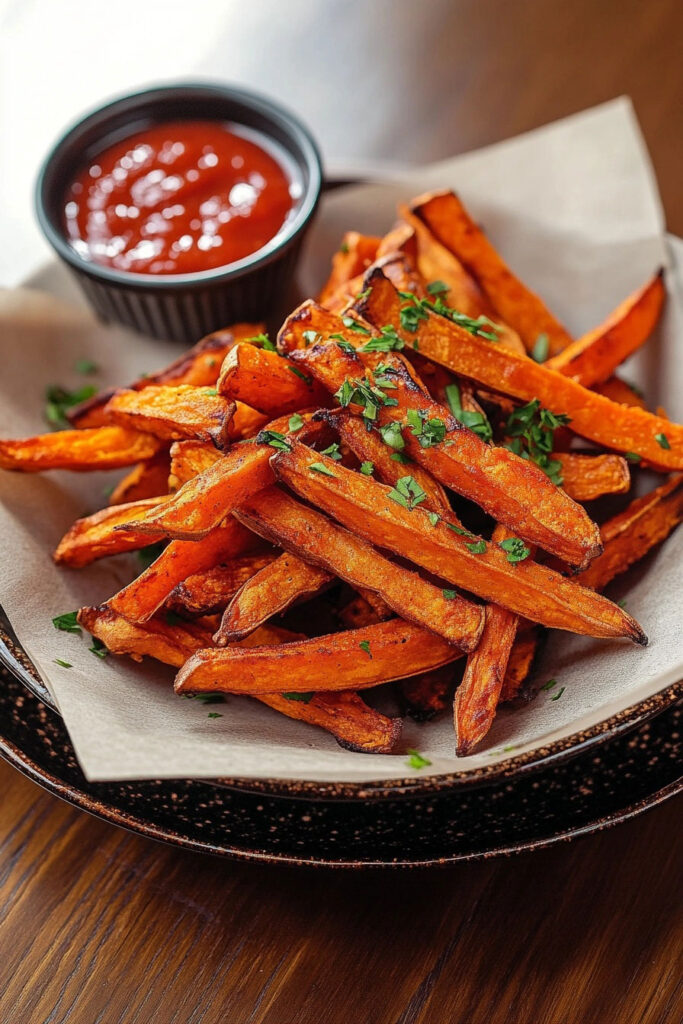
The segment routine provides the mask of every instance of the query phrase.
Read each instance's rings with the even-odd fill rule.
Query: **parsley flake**
[[[70,391],[59,386],[51,386],[47,388],[45,396],[44,416],[49,425],[54,429],[68,429],[70,425],[66,414],[68,410],[94,396],[98,390],[92,385],[87,385],[77,390]]]
[[[161,541],[147,546],[138,550],[136,554],[139,561],[144,569],[148,568],[162,553],[165,547],[165,542]]]
[[[549,690],[553,688],[557,685],[557,679],[552,678],[546,682],[541,688],[541,690],[545,691]]]
[[[566,687],[563,686],[557,693],[550,698],[551,701],[555,701],[559,700],[565,691]]]
[[[551,458],[554,445],[554,433],[556,429],[569,423],[571,418],[563,414],[555,414],[541,406],[537,398],[515,409],[508,418],[505,429],[507,436],[512,439],[504,445],[516,454],[537,464],[557,486],[563,483],[561,462]]]
[[[225,703],[225,697],[220,693],[199,693],[194,695],[196,700],[203,704],[212,704]]]
[[[288,369],[300,379],[309,387],[312,383],[312,378],[304,373],[297,367],[287,363]]]
[[[457,595],[456,591],[452,589],[443,589],[442,591],[443,597],[447,600],[452,600],[456,599]]]
[[[445,438],[446,428],[444,421],[436,417],[429,417],[429,411],[409,409],[407,413],[407,420],[412,433],[418,440],[421,447],[427,448],[442,442]]]
[[[427,290],[430,295],[439,295],[446,294],[449,290],[449,286],[440,280],[436,280],[427,285]]]
[[[215,397],[219,394],[216,387],[208,387],[204,389],[206,395],[213,397]]]
[[[428,518],[432,526],[434,527],[438,524],[440,520],[440,516],[434,512],[428,512]]]
[[[312,690],[311,692],[287,692],[282,695],[286,699],[292,701],[300,702],[308,704],[313,698],[315,694]]]
[[[360,351],[365,352],[380,352],[401,351],[405,346],[405,342],[398,334],[393,325],[385,325],[380,330],[379,335],[372,338],[364,344]]]
[[[336,474],[333,472],[325,465],[321,462],[315,462],[309,465],[309,470],[317,472],[321,474],[336,478]]]
[[[655,433],[655,439],[661,448],[668,450],[670,449],[670,445],[669,441],[667,437],[664,433]]]
[[[518,538],[508,538],[500,542],[499,546],[506,552],[508,562],[513,564],[524,560],[530,556],[530,549],[526,546],[522,540]]]
[[[106,658],[108,656],[109,652],[101,640],[96,637],[92,637],[93,644],[87,649],[93,654],[102,659]]]
[[[405,452],[399,451],[393,453],[390,457],[391,460],[398,462],[405,465],[413,464],[413,461]]]
[[[373,462],[369,461],[363,461],[360,466],[360,470],[361,474],[368,476],[372,475],[374,471],[374,466]]]
[[[634,463],[638,463],[642,461],[642,457],[640,454],[630,451],[628,451],[623,454],[627,461]]]
[[[382,439],[388,446],[398,451],[402,450],[405,446],[399,422],[391,422],[379,428],[379,432]]]
[[[345,316],[341,319],[344,326],[353,331],[366,335],[370,335],[370,330],[365,327],[351,316]]]
[[[288,429],[293,432],[300,430],[304,426],[304,421],[299,413],[294,413],[290,418],[288,424]]]
[[[69,668],[73,667],[72,664],[59,658],[55,658],[54,661],[58,666],[65,668]]]
[[[99,368],[95,362],[86,358],[81,358],[76,360],[74,367],[75,371],[83,375],[90,375],[98,372]]]
[[[321,451],[321,454],[326,456],[330,458],[335,461],[338,461],[342,459],[342,456],[340,452],[340,447],[338,443],[333,443],[325,449]]]
[[[273,430],[263,430],[256,436],[256,442],[260,444],[266,444],[278,450],[287,451],[292,451],[291,445],[287,440],[284,434]]]
[[[271,340],[268,335],[264,333],[260,333],[250,339],[250,342],[262,348],[267,351],[276,352],[277,350],[276,345]]]
[[[407,752],[409,756],[406,762],[407,766],[417,770],[432,764],[430,760],[419,753],[416,749],[408,748]]]
[[[360,649],[364,651],[372,661],[373,657],[370,648],[370,642],[366,640],[362,640],[359,644]]]
[[[77,621],[77,610],[72,612],[64,613],[53,618],[52,621],[54,627],[59,630],[71,633],[81,634],[81,628]]]
[[[210,719],[214,719],[219,718],[224,716],[220,713],[216,712],[209,712],[207,716]]]
[[[317,332],[313,330],[307,330],[301,333],[307,347],[315,344],[322,340],[322,336]]]
[[[482,538],[476,541],[471,543],[466,543],[465,545],[470,552],[474,554],[479,554],[485,552],[487,547],[486,543]]]
[[[547,360],[549,353],[549,336],[545,333],[539,334],[531,351],[532,358],[538,363],[542,363]]]
[[[403,476],[397,480],[396,486],[389,491],[388,497],[400,505],[411,510],[427,499],[427,495],[412,476]]]

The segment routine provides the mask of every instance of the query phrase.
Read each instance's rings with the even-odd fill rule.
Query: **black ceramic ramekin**
[[[214,330],[239,321],[261,321],[280,306],[290,284],[305,232],[310,224],[320,195],[322,172],[319,151],[309,132],[297,119],[270,100],[248,91],[226,85],[200,82],[163,85],[120,98],[92,112],[67,131],[49,153],[41,169],[36,186],[36,211],[41,228],[55,251],[74,274],[97,314],[106,321],[115,321],[156,337],[191,343]],[[107,147],[152,125],[168,120],[193,118],[229,121],[255,130],[270,138],[284,152],[302,187],[302,196],[285,228],[266,246],[238,262],[210,270],[188,274],[155,275],[127,273],[82,259],[64,235],[63,208],[66,189],[83,166]]]

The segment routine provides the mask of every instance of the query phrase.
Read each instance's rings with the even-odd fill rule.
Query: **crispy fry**
[[[600,637],[629,637],[639,644],[647,641],[635,620],[614,604],[554,572],[527,559],[511,564],[502,548],[496,543],[486,543],[473,535],[462,536],[442,521],[432,521],[420,507],[407,507],[392,498],[390,488],[337,464],[294,440],[291,450],[279,452],[270,460],[276,474],[301,496],[332,516],[359,536],[397,553],[451,584],[456,584],[484,598],[549,626]],[[311,462],[323,462],[330,475],[310,471]]]
[[[392,617],[391,609],[383,602],[384,609],[379,609],[373,606],[367,598],[367,590],[364,594],[358,593],[346,604],[339,610],[338,615],[340,622],[348,628],[358,628],[380,622]]]
[[[204,571],[225,560],[245,553],[254,547],[254,537],[233,519],[229,518],[205,537],[196,541],[175,540],[170,542],[159,557],[135,580],[112,597],[106,604],[131,622],[141,623],[148,620],[168,598],[178,584],[191,576]]]
[[[235,404],[218,395],[215,388],[197,388],[189,385],[169,386],[147,387],[139,391],[131,390],[118,390],[105,406],[105,415],[114,423],[144,431],[167,440],[178,440],[189,438],[213,443],[219,448],[224,447],[228,439],[227,429],[235,409]]]
[[[164,534],[151,535],[147,532],[136,532],[132,530],[125,533],[116,530],[116,526],[127,523],[166,500],[165,495],[116,506],[109,506],[87,517],[78,519],[62,538],[53,555],[54,561],[58,564],[78,568],[85,566],[97,559],[107,556],[139,549],[162,539]]]
[[[255,436],[267,423],[268,417],[257,410],[237,400],[235,404],[235,410],[226,428],[226,436],[230,443]]]
[[[523,685],[530,673],[537,654],[542,634],[540,627],[527,622],[522,627],[520,623],[508,661],[504,679],[499,698],[499,703],[509,702],[519,696]]]
[[[372,709],[356,693],[343,691],[338,693],[318,692],[308,701],[292,700],[281,694],[269,694],[254,698],[288,717],[316,725],[328,731],[347,749],[371,753],[388,753],[393,749],[400,735],[402,724],[400,719],[391,719]],[[210,644],[210,632],[203,626],[187,623],[172,626],[154,617],[142,627],[130,623],[105,606],[101,608],[82,608],[79,613],[79,622],[86,630],[99,639],[115,654],[127,654],[138,661],[145,655],[178,668],[197,651]],[[245,648],[259,642],[264,647],[300,640],[300,635],[272,627],[263,627],[242,643]]]
[[[439,241],[458,257],[476,280],[501,318],[518,333],[528,351],[532,350],[539,336],[544,333],[548,337],[550,354],[554,355],[571,343],[572,337],[547,308],[540,298],[523,284],[511,271],[477,224],[472,220],[459,198],[452,191],[428,194],[413,201],[410,208],[430,229]]]
[[[430,720],[447,709],[450,699],[450,692],[453,686],[454,678],[454,670],[452,665],[448,665],[399,682],[398,686],[401,703],[405,706],[406,713],[416,721],[422,722]]]
[[[219,391],[225,398],[241,401],[265,414],[279,416],[312,406],[325,404],[329,397],[314,381],[288,360],[280,357],[276,353],[259,348],[253,345],[242,344],[234,347],[224,361],[218,384]]]
[[[230,601],[244,584],[278,557],[275,551],[266,551],[233,559],[225,564],[218,565],[201,573],[190,576],[175,588],[165,604],[174,611],[194,615],[204,615],[216,612],[223,612]]]
[[[85,430],[65,430],[18,440],[0,440],[0,468],[24,472],[40,472],[52,469],[64,469],[78,472],[122,468],[152,457],[162,448],[161,442],[150,434],[123,427],[112,425]]]
[[[606,381],[621,363],[647,340],[657,323],[665,299],[664,272],[661,268],[654,277],[620,304],[601,325],[565,347],[562,351],[547,361],[547,366],[564,374],[586,387]]]
[[[150,511],[144,518],[129,525],[132,530],[162,531],[165,536],[177,539],[195,539],[204,536],[218,525],[242,501],[273,482],[273,476],[268,462],[273,450],[266,444],[252,442],[236,446],[198,475],[191,478],[164,505]],[[277,433],[288,431],[288,416],[269,423],[269,429]],[[311,424],[311,431],[322,429],[315,424]]]
[[[420,353],[484,386],[526,402],[538,399],[542,406],[558,414],[568,414],[573,432],[604,446],[624,452],[634,452],[661,469],[683,469],[683,427],[637,408],[625,408],[586,388],[557,372],[495,344],[474,336],[445,317],[428,311],[415,333],[399,330],[407,345],[418,344]],[[373,278],[372,290],[362,305],[363,316],[376,326],[392,323],[399,324],[401,299],[387,279],[377,272]],[[657,437],[662,435],[667,439],[663,447]]]
[[[391,422],[399,422],[406,453],[445,485],[476,502],[498,521],[505,524],[519,536],[551,552],[564,551],[563,557],[577,565],[584,564],[599,551],[599,532],[582,508],[556,487],[539,467],[504,448],[489,445],[459,423],[446,408],[435,403],[416,383],[403,361],[392,353],[373,353],[355,354],[341,350],[337,344],[327,343],[292,352],[292,358],[305,366],[333,393],[348,379],[359,379],[380,363],[389,368],[382,376],[394,385],[386,393],[396,405],[383,404],[377,411],[377,424],[382,427]],[[313,324],[316,331],[326,337],[333,333],[342,333],[351,338],[355,333],[345,328],[339,319],[313,304],[305,304],[286,321],[280,336],[285,346],[297,343],[292,339]],[[444,443],[423,447],[407,426],[406,419],[411,412],[436,420],[445,427]]]
[[[612,376],[602,383],[594,385],[592,390],[607,397],[613,402],[623,404],[630,407],[637,407],[646,410],[647,404],[644,398],[635,390],[633,386],[616,376]]]
[[[332,581],[333,576],[325,570],[304,561],[296,554],[284,553],[264,567],[247,581],[234,596],[225,611],[220,628],[213,639],[220,646],[242,639],[263,624],[274,615],[282,612],[298,600],[313,596]]]
[[[190,480],[212,466],[224,456],[217,450],[213,444],[190,440],[174,442],[171,446],[170,451],[171,459],[169,477],[170,490],[178,489]]]
[[[338,432],[342,442],[350,448],[361,462],[370,462],[373,466],[373,473],[383,482],[392,485],[407,472],[404,464],[393,457],[396,453],[382,441],[376,431],[368,431],[360,419],[344,409],[316,414],[321,416]],[[410,467],[410,473],[427,495],[429,508],[449,516],[453,516],[446,494],[440,484],[421,466],[413,463]]]
[[[561,463],[562,483],[563,488],[575,501],[586,502],[606,494],[628,492],[630,484],[630,475],[628,463],[624,458],[613,454],[599,455],[583,455],[572,452],[568,453],[555,452],[553,458]]]
[[[118,483],[109,496],[108,503],[111,506],[124,504],[166,494],[169,489],[170,459],[168,451],[164,449],[160,451],[151,459],[139,463],[130,470]]]
[[[653,547],[666,538],[683,519],[683,475],[675,474],[655,490],[631,502],[625,510],[605,523],[601,529],[604,545],[603,553],[581,575],[581,583],[585,586],[600,590],[617,575],[623,572],[640,559]]]
[[[136,391],[154,385],[192,385],[197,387],[214,385],[218,378],[223,359],[233,345],[242,340],[254,337],[264,330],[264,324],[236,324],[231,327],[217,331],[201,339],[198,343],[161,371],[141,377],[129,386]],[[103,409],[114,393],[115,388],[99,392],[91,398],[67,411],[66,416],[71,424],[80,428],[100,426],[107,422]]]
[[[176,693],[223,692],[257,694],[275,693],[281,690],[283,679],[296,680],[297,692],[313,692],[324,688],[328,691],[363,689],[430,670],[460,657],[458,649],[431,633],[401,619],[394,619],[363,628],[271,647],[209,649],[200,651],[184,664],[176,678]]]
[[[376,257],[378,247],[381,240],[377,237],[363,235],[355,231],[345,233],[339,250],[332,256],[332,269],[330,275],[319,296],[319,300],[322,305],[326,305],[328,299],[332,298],[347,282],[363,273],[370,264]]]
[[[391,561],[374,549],[372,545],[341,528],[313,509],[307,508],[274,486],[257,495],[252,501],[241,505],[235,515],[253,531],[290,551],[301,553],[302,557],[356,586],[377,592],[397,614],[438,634],[465,651],[476,647],[483,624],[483,615],[480,607],[463,599],[452,590],[446,594],[418,574]],[[309,465],[316,460],[316,453],[302,445],[296,445]],[[222,638],[227,639],[229,633],[221,627]]]

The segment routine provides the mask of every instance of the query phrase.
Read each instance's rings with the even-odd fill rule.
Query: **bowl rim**
[[[39,169],[34,188],[34,208],[40,228],[57,255],[75,271],[105,284],[134,289],[163,292],[186,289],[198,285],[223,284],[240,278],[275,261],[306,229],[316,210],[322,189],[323,169],[319,147],[307,126],[287,108],[258,92],[218,80],[194,79],[156,83],[141,89],[119,94],[88,110],[64,129],[46,154]],[[158,275],[127,272],[85,260],[75,251],[49,210],[48,181],[56,162],[61,159],[76,135],[91,126],[101,124],[105,136],[107,121],[121,108],[133,103],[141,110],[160,101],[184,93],[191,93],[199,100],[202,96],[235,101],[261,115],[271,123],[277,123],[301,150],[302,158],[291,157],[307,171],[308,181],[300,202],[293,215],[267,244],[240,260],[217,267],[191,273]],[[262,134],[269,137],[268,130],[262,130]]]

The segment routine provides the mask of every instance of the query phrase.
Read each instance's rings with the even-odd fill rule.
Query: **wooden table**
[[[681,921],[676,849],[681,807],[671,803],[608,832],[531,855],[431,872],[341,874],[226,863],[165,848],[78,813],[0,764],[0,1019],[3,1024],[346,1024],[671,1024],[681,1018]],[[683,234],[683,195],[680,189],[680,107],[683,96],[683,6],[675,0],[578,0],[562,5],[540,0],[504,4],[499,0],[327,3],[249,4],[264,30],[253,37],[254,84],[294,101],[307,81],[303,110],[330,155],[427,161],[495,141],[624,92],[631,93],[654,160],[671,229]]]

